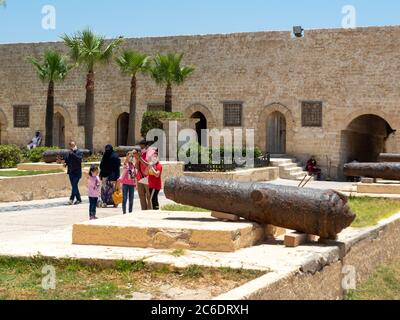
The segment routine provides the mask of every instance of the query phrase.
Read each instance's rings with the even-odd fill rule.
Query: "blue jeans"
[[[72,191],[70,199],[71,201],[75,201],[75,197],[78,202],[82,202],[81,197],[78,186],[79,184],[79,182],[82,176],[81,174],[70,174],[69,176],[71,185],[72,187]]]
[[[123,201],[122,205],[123,213],[126,214],[126,208],[128,199],[129,201],[129,213],[132,213],[133,211],[134,197],[134,190],[135,192],[134,186],[128,185],[123,185]]]
[[[98,198],[93,197],[89,197],[89,213],[90,217],[94,217],[96,216],[96,212],[97,208]]]

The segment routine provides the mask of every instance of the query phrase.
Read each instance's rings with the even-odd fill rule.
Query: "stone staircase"
[[[279,168],[279,175],[281,179],[294,180],[301,181],[308,173],[304,170],[303,165],[294,158],[286,155],[279,156],[275,156],[271,157],[271,165]]]

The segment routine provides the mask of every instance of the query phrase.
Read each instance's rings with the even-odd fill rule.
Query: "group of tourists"
[[[161,177],[163,169],[158,156],[158,150],[154,148],[146,140],[140,142],[139,147],[127,153],[123,164],[121,167],[121,160],[117,152],[115,152],[112,145],[106,145],[100,166],[94,165],[90,167],[88,180],[87,182],[89,201],[89,214],[90,220],[96,220],[97,207],[101,207],[105,208],[109,206],[118,207],[122,202],[122,210],[124,214],[133,212],[135,188],[137,189],[142,210],[159,210],[159,204],[158,195],[162,187]],[[82,168],[83,154],[78,148],[75,142],[70,142],[70,152],[62,158],[58,158],[58,162],[64,161],[71,184],[72,190],[68,205],[78,205],[82,203],[82,199],[79,190],[79,182],[82,177]]]

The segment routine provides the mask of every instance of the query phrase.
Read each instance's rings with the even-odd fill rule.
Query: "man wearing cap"
[[[137,182],[138,180],[137,188],[140,200],[142,210],[152,210],[151,197],[148,184],[148,178],[147,169],[149,164],[149,160],[153,156],[154,152],[153,148],[151,148],[146,140],[142,140],[139,144],[141,149],[138,163],[137,164]]]

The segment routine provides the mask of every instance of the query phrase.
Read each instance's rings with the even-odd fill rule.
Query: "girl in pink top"
[[[97,219],[96,214],[97,205],[101,192],[101,182],[99,176],[99,169],[96,165],[92,165],[89,172],[88,185],[89,204],[89,212],[90,220],[95,220]]]
[[[118,181],[122,184],[123,198],[122,208],[123,210],[123,214],[126,214],[127,208],[127,203],[129,199],[129,213],[133,212],[134,197],[134,193],[136,185],[136,177],[137,175],[134,157],[134,153],[137,153],[137,151],[133,151],[128,153],[125,161],[122,174]]]

